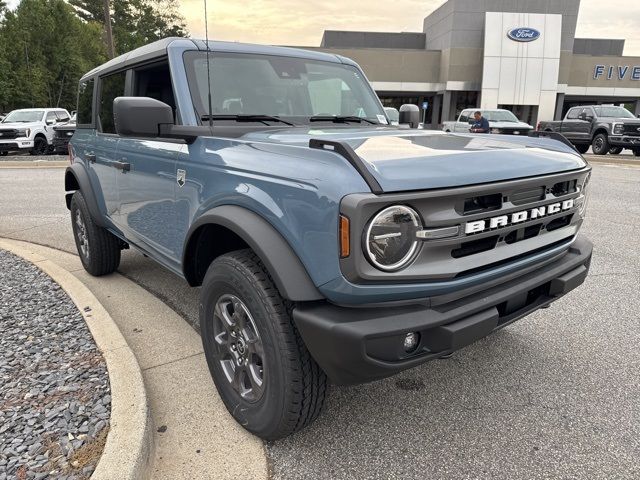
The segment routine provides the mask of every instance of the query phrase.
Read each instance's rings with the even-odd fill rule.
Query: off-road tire
[[[621,147],[611,147],[608,153],[614,155],[618,155],[622,152],[623,148]]]
[[[31,155],[36,156],[46,155],[48,151],[49,146],[46,139],[40,136],[36,136],[34,140],[34,148],[30,152]]]
[[[89,211],[82,193],[78,191],[73,194],[70,206],[73,233],[79,256],[86,271],[94,276],[100,276],[110,274],[118,268],[121,257],[120,240],[108,231],[95,223]],[[87,241],[88,247],[83,249],[81,227],[78,223],[78,214],[81,218],[84,226],[84,237]]]
[[[220,256],[211,263],[205,276],[201,290],[199,310],[202,341],[208,365],[215,384],[222,399],[229,412],[245,429],[266,440],[280,439],[306,427],[317,418],[323,406],[327,387],[326,376],[309,353],[292,319],[292,304],[282,298],[265,267],[254,252],[248,249],[233,252]],[[251,402],[243,398],[228,379],[221,361],[223,349],[214,337],[216,319],[214,313],[217,302],[231,295],[243,302],[254,322],[262,345],[264,370],[261,396]],[[227,340],[233,338],[226,334]]]
[[[592,145],[592,150],[595,155],[605,155],[610,151],[610,147],[607,135],[604,133],[599,133],[593,138]]]
[[[576,144],[578,145],[574,145],[577,151],[581,154],[586,154],[589,149],[591,145],[587,144]]]

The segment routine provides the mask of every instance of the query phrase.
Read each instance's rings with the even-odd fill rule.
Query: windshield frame
[[[375,126],[382,126],[387,127],[391,126],[391,122],[378,96],[362,70],[354,64],[342,62],[335,62],[302,56],[277,54],[279,53],[232,52],[221,50],[210,50],[210,60],[212,65],[219,56],[234,57],[246,56],[255,57],[279,57],[285,59],[295,59],[308,63],[325,64],[335,67],[353,71],[359,75],[359,82],[363,88],[360,94],[369,98],[373,107],[377,110],[373,117],[369,116],[362,117],[362,122],[341,121],[335,122],[328,120],[324,122],[310,121],[311,118],[318,115],[274,115],[268,112],[243,113],[238,115],[263,115],[272,116],[291,123],[296,127],[311,127],[329,124],[339,128],[348,127],[356,127],[375,122]],[[206,57],[206,52],[197,50],[188,50],[183,53],[183,63],[185,70],[190,99],[198,125],[207,125],[208,106],[202,104],[201,94],[198,87],[195,68],[196,60]],[[239,127],[250,127],[255,128],[255,124],[261,124],[265,127],[282,127],[287,125],[281,122],[274,122],[273,125],[265,124],[262,120],[235,122],[231,119],[217,122],[223,124],[229,125],[229,122]],[[352,115],[334,115],[338,120],[343,117]],[[212,97],[214,84],[212,78]],[[214,117],[218,113],[213,111]]]
[[[613,105],[594,105],[592,107],[597,118],[619,118],[636,119],[636,117],[628,110],[624,107]],[[603,115],[600,113],[605,109],[614,109],[618,111],[623,111],[627,113],[627,116],[623,116],[617,115],[613,116],[609,115]]]
[[[43,121],[43,118],[45,114],[45,110],[33,110],[17,109],[19,110],[14,110],[9,113],[2,121],[2,123],[30,123],[39,122]],[[40,112],[38,119],[32,120],[18,120],[10,119],[11,115],[23,113],[30,114],[28,113],[34,114],[38,112]]]

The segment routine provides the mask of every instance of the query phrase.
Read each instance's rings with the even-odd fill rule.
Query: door
[[[119,205],[116,224],[130,240],[141,248],[159,254],[159,260],[174,267],[177,265],[176,258],[181,258],[182,250],[176,235],[176,215],[175,198],[178,182],[176,165],[178,154],[186,146],[181,142],[168,139],[148,139],[124,137],[119,142],[116,156]],[[175,108],[174,98],[168,64],[164,62],[136,68],[132,72],[132,95],[155,98]]]
[[[579,117],[584,108],[578,107],[574,107],[569,110],[565,118],[561,123],[560,133],[561,133],[568,139],[574,141],[579,141],[580,138],[578,133],[580,129],[580,124],[582,121]]]
[[[461,112],[460,116],[456,122],[455,121],[454,131],[457,132],[469,133],[470,125],[469,126],[470,114],[470,110],[465,110]]]
[[[576,131],[576,139],[582,142],[587,143],[591,143],[591,128],[595,115],[593,109],[590,107],[585,107],[580,113]]]
[[[125,71],[98,78],[98,88],[96,133],[91,143],[91,147],[84,155],[90,159],[88,163],[99,186],[97,190],[103,192],[106,214],[114,221],[118,206],[118,191],[115,159],[119,138],[115,133],[115,128],[113,116],[113,101],[116,97],[124,95],[125,83]]]

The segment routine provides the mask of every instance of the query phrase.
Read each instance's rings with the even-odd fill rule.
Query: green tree
[[[0,110],[6,111],[14,108],[59,106],[71,109],[75,108],[78,79],[85,73],[106,60],[106,54],[102,38],[102,25],[81,20],[64,0],[22,0],[15,10],[7,12],[0,30]]]
[[[159,39],[172,36],[187,36],[184,18],[178,13],[178,0],[111,0],[111,17],[116,54],[121,54]],[[98,22],[104,24],[104,0],[68,0],[74,7],[78,16],[87,22]]]

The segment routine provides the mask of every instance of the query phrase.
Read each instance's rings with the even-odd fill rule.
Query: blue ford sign
[[[511,30],[507,33],[508,37],[514,41],[523,42],[530,42],[535,40],[539,38],[541,34],[538,30],[531,28],[519,27]]]

